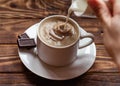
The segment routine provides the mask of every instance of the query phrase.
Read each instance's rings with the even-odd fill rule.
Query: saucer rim
[[[38,73],[34,72],[36,71],[31,70],[31,69],[25,62],[23,58],[24,57],[21,57],[20,53],[22,49],[19,49],[18,47],[18,53],[20,58],[22,62],[28,70],[29,70],[33,73],[43,78],[51,80],[67,80],[75,78],[79,76],[80,76],[85,73],[91,68],[95,61],[96,57],[96,47],[94,42],[90,45],[88,45],[93,47],[94,54],[93,52],[93,54],[94,58],[92,59],[94,59],[92,63],[91,63],[89,68],[84,72],[79,74],[78,75],[71,78],[62,79],[60,78],[61,79],[57,78],[59,79],[54,78],[50,78],[43,76]],[[38,25],[38,23],[35,24],[31,26],[26,30],[25,31],[25,32],[33,26]],[[86,32],[85,29],[84,31]],[[39,56],[35,56],[37,57]],[[78,48],[78,50],[79,50],[79,49]],[[38,58],[38,59],[39,59],[40,58]]]

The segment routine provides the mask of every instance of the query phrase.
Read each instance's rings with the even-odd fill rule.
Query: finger
[[[120,0],[110,0],[113,5],[113,15],[119,15],[120,17],[120,8],[119,10],[120,6]]]
[[[88,0],[88,3],[96,14],[101,20],[103,23],[108,24],[111,18],[111,14],[109,10],[109,9],[104,1],[105,0]]]
[[[113,5],[112,0],[104,0],[108,8],[110,13],[111,13],[111,16],[113,16]]]
[[[93,10],[96,14],[98,17],[99,15],[98,16],[99,9],[99,5],[98,7],[99,2],[98,4],[97,0],[88,0],[88,3]]]

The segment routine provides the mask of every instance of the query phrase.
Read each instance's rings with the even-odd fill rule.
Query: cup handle
[[[92,40],[90,40],[84,44],[80,46],[79,44],[79,49],[83,48],[93,43],[94,39],[94,35],[90,33],[86,33],[88,34],[81,34],[80,40],[86,38],[90,38]]]

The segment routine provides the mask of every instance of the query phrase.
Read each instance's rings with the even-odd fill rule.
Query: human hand
[[[113,57],[113,58],[119,66],[120,68],[120,8],[119,10],[120,6],[120,0],[107,0],[107,5],[105,1],[106,0],[88,0],[88,3],[96,14],[101,21],[102,22],[103,30],[104,34],[103,35],[104,46],[105,45],[107,52],[108,50],[109,55]]]

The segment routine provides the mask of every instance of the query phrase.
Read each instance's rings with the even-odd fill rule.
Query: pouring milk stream
[[[67,16],[64,27],[65,30],[65,26],[66,27],[71,13],[72,13],[73,11],[76,16],[80,16],[84,13],[87,8],[88,4],[87,5],[87,0],[72,0],[72,3],[68,10],[68,12]]]

